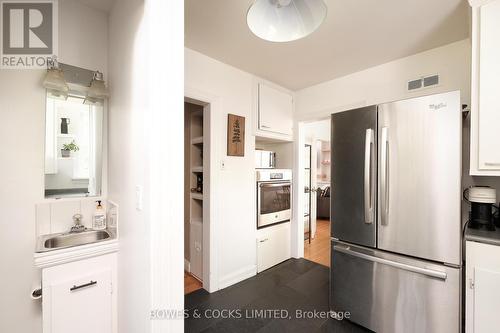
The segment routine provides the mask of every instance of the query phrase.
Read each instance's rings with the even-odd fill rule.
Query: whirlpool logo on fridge
[[[57,17],[57,0],[24,1],[6,0],[0,1],[1,37],[1,60],[0,67],[3,69],[23,69],[46,68],[47,60],[57,54]]]

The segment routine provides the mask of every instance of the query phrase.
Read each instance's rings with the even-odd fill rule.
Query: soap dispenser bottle
[[[101,230],[106,229],[106,214],[104,209],[102,205],[100,200],[95,202],[99,203],[98,204],[95,211],[93,215],[93,229],[97,230]]]

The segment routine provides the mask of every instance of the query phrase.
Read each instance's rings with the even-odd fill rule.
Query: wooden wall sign
[[[245,136],[245,117],[235,115],[231,114],[228,114],[228,122],[227,145],[227,156],[244,156]]]

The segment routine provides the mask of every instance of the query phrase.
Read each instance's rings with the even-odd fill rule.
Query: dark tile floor
[[[190,316],[185,321],[185,332],[194,332],[305,332],[309,333],[318,332],[368,332],[364,329],[346,320],[341,321],[330,318],[314,318],[306,319],[297,317],[297,310],[303,311],[308,314],[313,314],[313,310],[326,313],[329,309],[328,305],[329,283],[329,268],[304,259],[290,259],[264,272],[230,287],[211,294],[202,289],[185,295],[185,306]],[[266,315],[271,310],[282,310],[274,315],[258,316],[260,310],[267,310]]]

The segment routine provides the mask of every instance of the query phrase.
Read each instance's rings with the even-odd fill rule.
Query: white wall
[[[40,85],[42,74],[38,71],[5,71],[0,71],[0,174],[2,178],[2,186],[0,186],[0,223],[2,230],[0,234],[0,263],[2,267],[0,282],[3,286],[0,299],[0,331],[16,333],[41,332],[41,303],[32,301],[29,297],[30,290],[40,279],[39,271],[33,266],[33,254],[35,246],[35,203],[43,198],[44,151],[43,146],[45,132],[44,127],[44,92]]]
[[[319,119],[332,113],[362,106],[375,104],[442,92],[454,90],[461,90],[462,101],[470,105],[470,40],[466,39],[421,53],[400,59],[310,87],[301,90],[296,93],[296,119],[301,120]],[[406,84],[409,80],[432,74],[440,74],[440,86],[430,89],[424,89],[411,93],[406,91]]]
[[[324,120],[316,121],[304,124],[304,132],[305,138],[326,141],[330,141],[330,135],[331,135],[330,131],[331,123],[329,118]]]
[[[178,194],[183,191],[183,149],[182,141],[183,137],[183,94],[184,32],[184,3],[179,1],[146,1],[151,44],[147,62],[155,65],[149,68],[150,94],[152,112],[149,120],[151,131],[150,143],[152,160],[150,177],[151,183],[151,248],[150,252],[151,262],[151,309],[177,309],[181,315],[177,320],[151,320],[152,333],[175,332],[184,332],[184,324],[183,311],[184,307],[183,258],[183,237],[178,237],[183,225],[183,210],[179,209],[183,204],[183,196]]]
[[[59,0],[59,61],[71,65],[91,70],[98,70],[104,73],[106,81],[107,73],[108,41],[108,17],[107,13],[88,7],[78,2],[78,0]]]
[[[214,200],[215,204],[216,242],[217,249],[218,283],[220,289],[256,274],[255,201],[254,149],[255,139],[252,128],[252,95],[253,75],[222,63],[195,51],[185,48],[185,84],[186,90],[195,91],[211,96],[218,101],[217,105],[212,105],[211,109],[214,138],[214,142],[216,154],[211,157],[213,173],[216,179],[211,179],[211,185],[216,196]],[[231,157],[226,155],[227,117],[228,112],[245,117],[245,157]],[[225,170],[221,170],[220,165],[221,161],[225,161]]]
[[[110,89],[109,112],[109,199],[120,205],[120,250],[118,254],[118,329],[119,333],[154,332],[183,332],[183,316],[176,320],[151,320],[151,312],[155,310],[183,310],[183,237],[179,235],[183,225],[182,195],[183,183],[183,146],[183,126],[182,75],[183,48],[182,29],[183,7],[179,2],[165,1],[117,0],[109,16],[109,83]],[[142,200],[138,200],[136,193],[137,186],[142,190]]]
[[[40,275],[33,265],[33,254],[35,247],[35,204],[43,199],[44,153],[44,140],[45,92],[41,85],[45,71],[39,70],[0,70],[0,172],[2,179],[0,190],[0,223],[2,230],[0,234],[0,263],[2,267],[0,278],[2,289],[0,300],[0,332],[19,333],[34,333],[41,332],[41,302],[29,299],[32,287],[40,283]],[[106,47],[102,48],[107,42],[107,28],[106,15],[102,13],[69,0],[60,0],[59,5],[59,38],[60,61],[66,63],[92,69],[106,69]],[[88,44],[91,39],[93,44]],[[93,45],[97,47],[87,47]]]
[[[150,332],[150,321],[147,315],[150,309],[151,288],[149,199],[149,158],[147,122],[148,117],[147,84],[147,62],[145,58],[146,47],[144,19],[144,0],[124,0],[114,5],[109,18],[109,85],[110,89],[108,141],[109,149],[109,188],[109,199],[120,205],[120,250],[118,254],[118,274],[119,278],[118,293],[118,332]],[[136,186],[142,187],[143,207],[142,211],[136,209]]]

